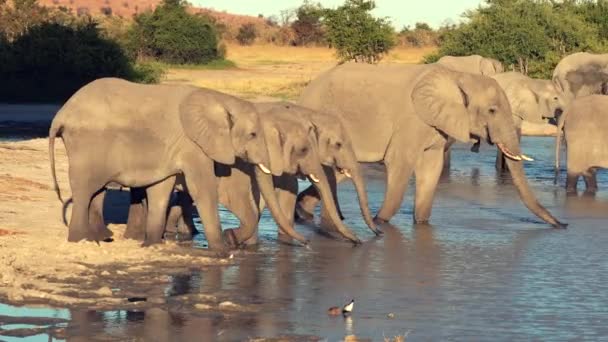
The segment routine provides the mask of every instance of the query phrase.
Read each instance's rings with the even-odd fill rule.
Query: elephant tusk
[[[258,163],[259,168],[266,174],[271,174],[271,172],[265,165],[260,163],[259,165]]]
[[[352,178],[352,176],[350,172],[348,171],[350,170],[344,169],[343,168],[342,172],[346,177],[351,178]]]
[[[523,154],[520,155],[521,159],[522,159],[526,161],[534,161],[534,159],[530,157]]]
[[[319,183],[320,181],[315,175],[311,173],[310,175],[309,173],[309,176],[314,183]]]
[[[497,145],[503,154],[507,157],[513,160],[517,161],[521,161],[522,159],[522,157],[513,154],[502,144],[497,144]]]

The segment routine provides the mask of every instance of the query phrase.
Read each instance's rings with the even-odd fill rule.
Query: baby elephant
[[[556,182],[559,169],[559,154],[561,139],[561,132],[563,128],[567,149],[567,177],[566,188],[568,193],[576,193],[577,183],[579,176],[583,175],[586,185],[586,193],[593,194],[597,191],[596,168],[608,168],[608,120],[608,96],[600,95],[591,95],[575,99],[559,120],[555,149]]]

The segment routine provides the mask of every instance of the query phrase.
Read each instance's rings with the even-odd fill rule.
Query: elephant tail
[[[59,200],[64,203],[63,198],[62,200],[60,189],[58,184],[56,175],[54,143],[55,143],[55,138],[61,136],[62,131],[63,129],[63,125],[56,122],[56,120],[53,120],[51,127],[49,131],[49,157],[50,161],[51,173],[53,179],[53,183],[54,189],[57,195]]]
[[[565,110],[559,118],[558,123],[556,135],[555,150],[555,171],[554,184],[557,184],[558,179],[560,171],[560,151],[562,135],[563,130],[567,116],[568,116],[569,110]]]

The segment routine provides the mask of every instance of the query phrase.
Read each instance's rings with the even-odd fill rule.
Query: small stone
[[[9,292],[8,297],[9,301],[12,302],[20,302],[24,300],[24,299],[23,295],[19,293]]]
[[[101,275],[104,276],[110,276],[110,274],[107,270],[103,270],[105,271],[101,272]]]
[[[112,291],[109,287],[105,286],[97,290],[97,294],[101,296],[112,296]]]
[[[199,303],[194,305],[194,307],[198,310],[211,310],[214,308],[210,305],[204,304]]]
[[[238,305],[232,302],[228,301],[224,301],[219,304],[219,309],[224,310],[239,310],[241,307]]]
[[[388,313],[387,316],[389,319],[393,319],[397,316],[393,313]]]
[[[127,275],[128,273],[124,271],[118,270],[120,271],[116,271],[117,275]]]

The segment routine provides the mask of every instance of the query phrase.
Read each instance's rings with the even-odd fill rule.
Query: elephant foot
[[[423,219],[414,219],[414,224],[419,225],[428,225],[429,223],[429,219],[427,218]]]
[[[96,238],[97,241],[112,242],[114,233],[109,229],[104,226],[97,229]]]
[[[226,229],[222,232],[223,238],[223,239],[230,248],[234,249],[238,248],[241,244],[239,241],[238,236],[238,232],[239,228],[228,228],[230,229]]]
[[[68,233],[68,242],[79,242],[84,240],[89,241],[100,241],[98,240],[97,239],[97,235],[91,232],[87,229],[80,229],[76,230],[74,229],[70,229]]]
[[[585,189],[584,196],[589,197],[595,197],[597,190],[598,190],[597,187],[589,187]]]
[[[390,221],[381,218],[377,216],[376,215],[373,219],[374,224],[378,225],[382,225],[387,223]]]
[[[146,238],[142,244],[141,246],[144,247],[148,247],[159,244],[163,243],[163,239],[161,238]]]
[[[577,190],[575,189],[566,189],[566,195],[569,197],[577,196]]]
[[[127,228],[123,236],[126,239],[130,239],[139,241],[143,241],[145,238],[145,234],[144,232],[132,231]]]
[[[307,211],[298,204],[297,203],[295,209],[294,214],[294,218],[296,222],[310,223],[310,222],[314,221],[314,214]]]

